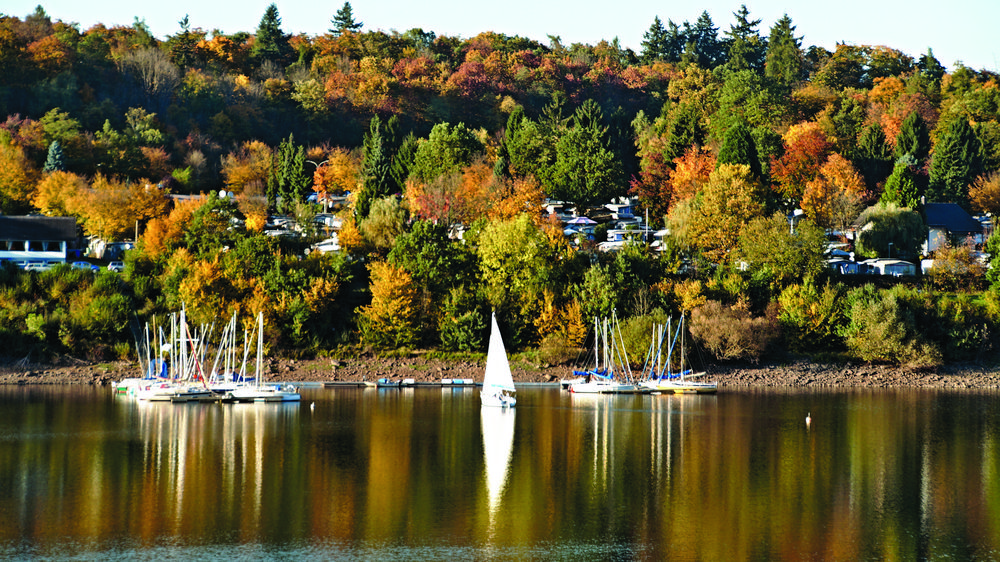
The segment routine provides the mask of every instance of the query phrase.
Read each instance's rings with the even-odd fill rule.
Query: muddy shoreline
[[[910,371],[885,365],[830,365],[800,361],[780,364],[748,365],[710,365],[703,380],[716,380],[721,389],[784,387],[801,388],[926,388],[949,389],[1000,389],[1000,370],[996,366],[972,364],[950,365],[931,371]],[[473,361],[449,361],[419,357],[385,358],[364,357],[353,359],[268,360],[265,368],[268,380],[278,382],[347,382],[374,381],[382,377],[414,379],[419,382],[432,382],[447,378],[466,378],[481,381],[484,363]],[[31,363],[24,360],[0,360],[0,384],[72,384],[109,385],[119,379],[138,375],[138,365],[133,362],[110,362],[93,364],[70,359],[50,364]],[[516,382],[552,383],[571,376],[572,366],[540,366],[520,364],[514,361],[512,371]]]

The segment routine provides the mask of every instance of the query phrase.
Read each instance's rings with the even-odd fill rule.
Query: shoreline
[[[863,388],[1000,389],[1000,371],[990,366],[975,364],[949,365],[930,371],[913,371],[885,365],[851,364],[826,364],[798,361],[757,365],[718,364],[709,366],[703,380],[718,382],[719,389],[790,388]],[[418,382],[434,382],[446,378],[463,378],[481,382],[484,362],[468,361],[447,361],[416,356],[396,358],[367,357],[348,359],[319,358],[306,360],[270,359],[266,361],[266,380],[270,382],[307,382],[311,383],[375,381],[379,378],[411,378]],[[55,364],[31,363],[23,361],[0,361],[0,385],[35,385],[68,384],[111,385],[114,381],[137,375],[138,367],[135,362],[124,361],[95,363],[69,359]],[[516,383],[556,383],[565,378],[572,378],[572,365],[536,366],[512,363],[512,372]]]

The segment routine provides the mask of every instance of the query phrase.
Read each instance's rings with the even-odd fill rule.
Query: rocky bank
[[[748,365],[723,364],[710,366],[704,380],[717,380],[720,390],[775,387],[820,388],[853,387],[880,388],[1000,389],[1000,370],[992,366],[973,364],[951,365],[929,371],[910,371],[890,366],[861,364],[831,365],[800,361],[780,364]],[[362,357],[353,359],[321,359],[299,360],[270,359],[265,366],[268,380],[279,382],[373,381],[381,377],[412,378],[418,381],[435,381],[445,378],[467,378],[481,380],[484,363],[473,361],[449,361],[416,356],[399,358]],[[88,363],[70,359],[65,359],[52,364],[37,364],[26,361],[0,360],[0,384],[83,384],[110,385],[113,381],[138,374],[137,364],[129,362]],[[516,382],[555,382],[571,376],[571,366],[538,366],[521,364],[514,360],[512,370]]]

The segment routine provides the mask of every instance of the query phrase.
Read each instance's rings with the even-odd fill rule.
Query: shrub
[[[842,328],[846,320],[843,297],[845,290],[842,284],[834,285],[828,282],[822,289],[817,288],[812,279],[807,279],[805,283],[792,285],[785,289],[779,297],[779,320],[789,348],[797,352],[814,352],[824,350],[835,350],[843,347],[843,340],[836,331]]]
[[[935,344],[921,336],[916,324],[913,304],[906,302],[909,296],[904,289],[877,291],[870,285],[851,292],[848,296],[849,309],[849,322],[841,331],[850,352],[861,360],[875,362],[891,362],[915,368],[930,367],[942,364],[941,352]]]
[[[706,304],[694,310],[689,324],[692,337],[702,345],[717,358],[727,360],[744,360],[756,363],[761,359],[771,344],[781,335],[774,308],[770,306],[764,317],[752,317],[747,306],[743,304],[727,307],[716,301],[708,301]]]

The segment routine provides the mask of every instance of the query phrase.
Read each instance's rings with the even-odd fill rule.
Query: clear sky
[[[706,0],[702,3],[620,0],[610,2],[515,0],[496,1],[430,0],[358,0],[351,3],[356,20],[363,22],[365,30],[404,31],[416,27],[439,34],[468,38],[485,31],[524,36],[548,44],[547,35],[559,36],[564,44],[579,43],[596,44],[599,40],[618,38],[623,46],[640,52],[642,36],[657,15],[664,22],[694,22],[705,9],[721,32],[728,29],[741,3]],[[746,3],[752,18],[761,20],[759,34],[766,36],[774,22],[787,12],[806,46],[817,45],[833,50],[837,42],[890,46],[916,58],[932,47],[936,58],[950,71],[957,60],[972,68],[1000,71],[1000,42],[995,35],[1000,16],[1000,0],[842,0],[834,2],[797,2],[765,0]],[[83,30],[96,23],[130,25],[138,15],[160,39],[178,32],[178,23],[187,13],[192,27],[231,33],[241,31],[254,32],[270,0],[172,0],[148,3],[120,0],[46,0],[40,4],[53,19],[79,23]],[[331,26],[329,22],[344,0],[324,4],[303,0],[277,0],[284,32],[319,35]],[[39,4],[39,0],[4,0],[0,8],[1,13],[24,18]]]

